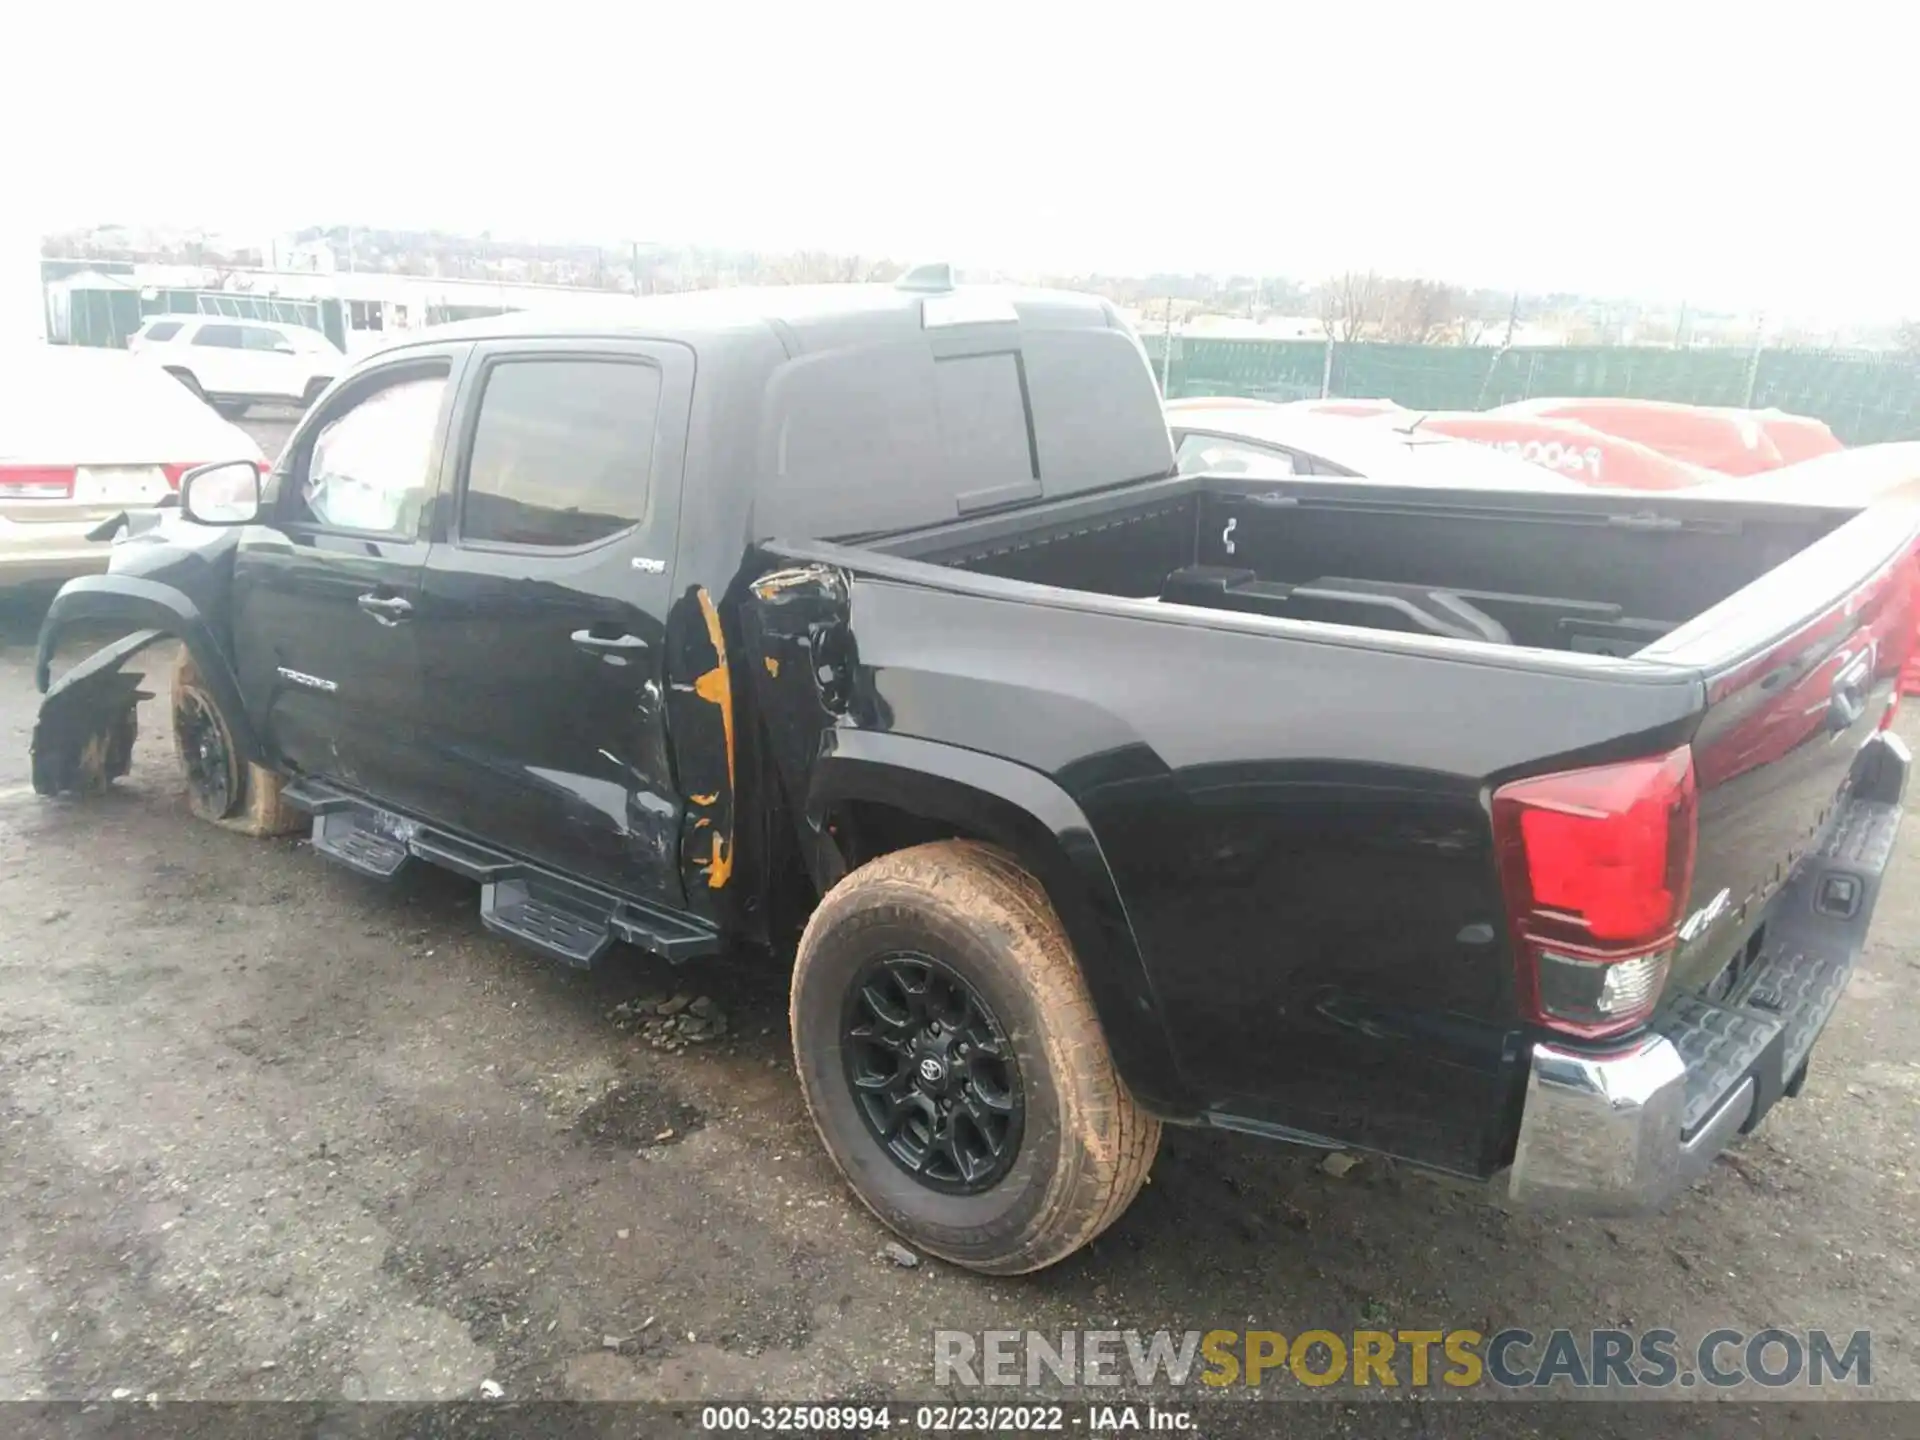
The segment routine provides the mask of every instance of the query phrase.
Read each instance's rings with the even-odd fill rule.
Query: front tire
[[[281,777],[269,769],[240,759],[228,718],[211,690],[204,683],[190,654],[183,649],[172,676],[172,738],[186,781],[189,807],[198,818],[253,837],[292,833],[305,826],[304,816],[281,800]]]
[[[983,1273],[1016,1274],[1037,1270],[1069,1256],[1112,1224],[1138,1194],[1157,1150],[1161,1124],[1137,1105],[1118,1075],[1066,934],[1041,885],[1005,852],[972,841],[947,841],[883,855],[842,880],[817,908],[802,937],[793,979],[790,1019],[802,1093],[827,1150],[863,1203],[903,1239],[936,1256]]]

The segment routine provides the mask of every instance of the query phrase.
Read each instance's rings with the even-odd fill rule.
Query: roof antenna
[[[896,288],[908,291],[936,293],[954,290],[956,284],[953,264],[943,261],[922,264],[910,267],[896,282]]]

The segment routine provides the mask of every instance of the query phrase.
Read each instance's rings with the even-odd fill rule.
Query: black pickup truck
[[[933,272],[894,286],[720,292],[613,303],[598,321],[508,316],[430,332],[361,362],[311,409],[270,475],[232,464],[188,475],[178,516],[119,540],[109,573],[65,586],[42,630],[33,780],[44,793],[97,789],[126,768],[140,690],[125,661],[163,636],[182,641],[171,715],[193,810],[255,834],[308,823],[316,851],[376,878],[423,859],[479,881],[482,922],[566,963],[591,966],[620,942],[688,963],[730,945],[793,955],[791,1026],[799,1079],[823,1140],[859,1197],[906,1239],[966,1267],[1011,1274],[1059,1261],[1118,1217],[1146,1178],[1163,1122],[1214,1125],[1313,1146],[1365,1148],[1498,1185],[1513,1200],[1619,1213],[1662,1203],[1807,1078],[1809,1055],[1860,949],[1898,824],[1909,755],[1885,724],[1915,624],[1916,505],[1896,498],[1866,511],[1637,495],[1391,488],[1345,479],[1176,474],[1159,394],[1138,340],[1098,298],[953,287]],[[125,634],[50,684],[50,656],[77,621]]]

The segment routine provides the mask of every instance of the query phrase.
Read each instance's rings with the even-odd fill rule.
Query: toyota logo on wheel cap
[[[930,1083],[939,1082],[943,1077],[945,1068],[942,1062],[937,1058],[929,1056],[920,1060],[919,1071],[922,1079]]]

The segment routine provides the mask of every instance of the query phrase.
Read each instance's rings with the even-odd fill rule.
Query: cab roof
[[[959,286],[938,289],[894,284],[823,284],[819,285],[741,287],[636,297],[612,295],[587,303],[458,321],[408,334],[407,344],[453,339],[473,341],[585,334],[680,340],[701,347],[741,335],[763,336],[769,328],[780,335],[790,354],[902,338],[908,333],[950,325],[1040,321],[1053,328],[1126,328],[1116,308],[1102,298],[1069,292],[997,286]]]

